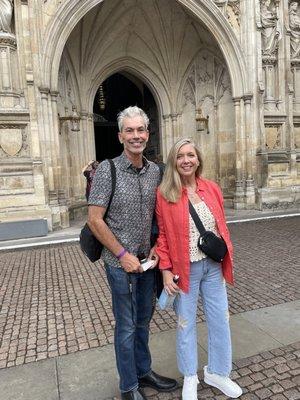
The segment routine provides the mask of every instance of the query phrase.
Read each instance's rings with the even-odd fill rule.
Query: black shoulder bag
[[[103,244],[97,240],[98,239],[94,236],[87,223],[86,223],[82,229],[80,233],[79,241],[81,249],[83,252],[89,259],[93,263],[100,259],[103,248]],[[112,183],[112,189],[108,205],[103,218],[104,220],[106,216],[108,211],[115,191],[116,183],[116,171],[114,162],[110,159],[108,159],[110,164]]]
[[[224,240],[215,235],[212,231],[206,231],[201,220],[198,215],[191,202],[189,200],[189,211],[191,215],[200,234],[198,242],[198,246],[200,250],[212,259],[217,262],[222,262],[227,252],[227,246]]]

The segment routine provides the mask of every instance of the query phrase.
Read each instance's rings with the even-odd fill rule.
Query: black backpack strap
[[[189,204],[189,210],[190,214],[193,219],[196,226],[201,236],[206,232],[206,229],[204,227],[202,222],[192,204],[190,201],[191,200],[188,200]]]
[[[116,170],[114,162],[110,159],[108,159],[108,161],[110,165],[111,173],[112,185],[112,189],[108,205],[105,212],[104,219],[107,214],[108,211],[111,204],[112,199],[114,195],[116,186]]]

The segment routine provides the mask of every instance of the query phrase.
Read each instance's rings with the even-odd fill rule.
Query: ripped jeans
[[[207,257],[200,261],[191,263],[190,268],[190,289],[188,293],[181,292],[176,298],[174,306],[178,320],[177,329],[177,339],[176,346],[178,369],[185,376],[191,376],[196,374],[198,369],[197,338],[197,328],[196,321],[197,305],[199,297],[201,297],[208,330],[208,372],[225,376],[229,376],[232,368],[232,353],[229,320],[228,304],[226,287],[220,264]]]

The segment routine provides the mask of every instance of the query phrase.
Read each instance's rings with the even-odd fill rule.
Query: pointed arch
[[[201,3],[195,0],[175,0],[180,4],[191,14],[205,26],[215,38],[223,54],[227,64],[232,84],[232,92],[234,97],[240,97],[249,92],[249,88],[244,55],[240,45],[232,29],[216,5],[210,0],[202,0]],[[59,66],[62,53],[68,38],[77,24],[92,8],[106,0],[91,0],[87,2],[67,0],[60,7],[57,13],[47,28],[45,34],[45,39],[42,54],[42,82],[45,87],[49,87],[53,90],[57,90],[58,74]]]

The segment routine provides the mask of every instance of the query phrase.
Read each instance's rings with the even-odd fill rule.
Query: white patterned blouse
[[[190,214],[189,217],[189,245],[190,261],[192,262],[199,261],[208,256],[202,252],[198,247],[197,243],[200,235],[198,230]],[[204,201],[199,202],[193,205],[206,230],[212,231],[218,236],[220,236],[217,229],[214,217],[207,206]]]

